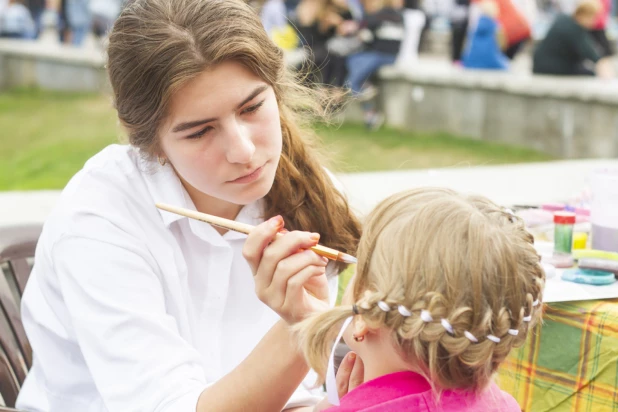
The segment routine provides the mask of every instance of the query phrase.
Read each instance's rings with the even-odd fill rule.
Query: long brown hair
[[[522,221],[485,198],[462,195],[447,189],[423,188],[396,194],[380,203],[367,219],[359,246],[357,272],[354,279],[351,300],[370,329],[385,328],[392,331],[392,345],[414,371],[423,374],[438,392],[447,389],[482,390],[513,347],[520,346],[533,326],[542,318],[541,304],[545,275],[533,245],[533,238],[525,229]],[[296,327],[301,345],[310,365],[323,377],[330,348],[342,321],[354,313],[351,301],[343,305],[307,319]],[[434,320],[428,322],[427,313]]]
[[[127,130],[130,143],[153,157],[159,153],[158,132],[166,116],[171,97],[178,89],[205,70],[225,61],[238,61],[273,87],[279,105],[283,142],[283,149],[273,187],[265,199],[266,205],[265,216],[283,215],[288,230],[305,230],[321,233],[321,243],[351,254],[355,251],[360,233],[358,221],[320,163],[310,122],[325,115],[325,105],[317,92],[302,85],[285,64],[283,52],[269,39],[255,11],[241,0],[135,0],[125,8],[115,23],[110,35],[108,50],[108,71],[119,119]]]

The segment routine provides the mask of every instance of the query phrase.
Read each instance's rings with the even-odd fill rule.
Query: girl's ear
[[[359,338],[363,338],[368,334],[369,330],[369,329],[366,323],[363,319],[362,317],[358,315],[354,317],[353,324],[353,333],[354,337]]]

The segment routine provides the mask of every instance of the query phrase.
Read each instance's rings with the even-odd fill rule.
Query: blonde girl
[[[512,349],[522,344],[530,330],[541,318],[541,303],[545,276],[533,245],[533,238],[525,229],[522,221],[485,198],[462,195],[447,189],[424,188],[396,194],[379,204],[366,221],[358,252],[359,261],[356,273],[344,296],[343,305],[313,316],[296,327],[309,364],[323,377],[327,374],[328,356],[342,323],[344,341],[363,362],[365,383],[343,397],[340,406],[328,410],[335,411],[520,411],[518,405],[510,395],[500,391],[491,378]],[[333,372],[329,368],[327,384],[331,404],[339,404],[338,396],[332,385]]]

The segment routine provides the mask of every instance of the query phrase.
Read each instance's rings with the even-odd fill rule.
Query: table
[[[561,411],[589,411],[593,412],[618,411],[618,299],[593,300],[546,303],[544,307],[544,325],[538,325],[530,334],[524,345],[520,348],[513,350],[498,372],[497,382],[501,388],[515,397],[524,412]]]

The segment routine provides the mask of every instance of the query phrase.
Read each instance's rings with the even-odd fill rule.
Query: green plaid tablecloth
[[[513,351],[498,373],[498,383],[501,388],[515,397],[524,412],[564,411],[591,412],[618,411],[618,299],[608,300],[582,301],[546,304],[543,326],[539,325],[529,336],[524,346]]]

